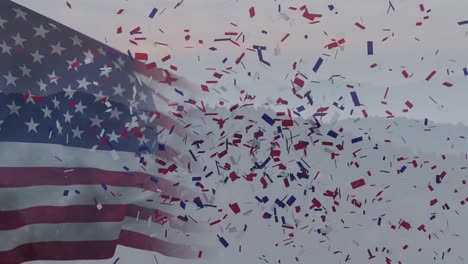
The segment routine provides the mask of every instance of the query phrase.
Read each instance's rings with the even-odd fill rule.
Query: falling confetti
[[[464,218],[468,201],[466,186],[468,122],[465,117],[467,70],[464,2],[451,3],[451,14],[443,14],[447,3],[383,2],[302,4],[277,2],[248,4],[239,2],[218,3],[179,1],[164,3],[74,3],[73,9],[70,1],[55,7],[22,1],[25,7],[9,1],[0,2],[0,142],[2,214],[0,228],[5,234],[4,243],[0,243],[0,259],[15,263],[36,260],[89,260],[110,259],[114,263],[199,263],[310,263],[311,258],[321,263],[464,263],[467,258]]]

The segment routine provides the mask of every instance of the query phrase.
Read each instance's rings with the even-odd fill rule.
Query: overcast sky
[[[302,60],[297,69],[311,80],[321,82],[306,84],[305,88],[312,91],[316,104],[307,110],[312,113],[320,106],[329,105],[343,95],[345,104],[352,104],[346,84],[353,84],[369,115],[385,116],[385,109],[395,114],[422,119],[428,117],[435,121],[468,124],[466,100],[468,93],[466,87],[468,76],[463,76],[463,68],[468,66],[466,49],[468,45],[467,26],[459,26],[456,22],[468,19],[466,13],[468,2],[455,0],[439,1],[424,1],[425,12],[420,12],[419,1],[392,1],[395,10],[387,14],[388,0],[336,1],[316,1],[308,4],[309,13],[321,13],[320,23],[310,25],[299,11],[287,10],[289,6],[300,7],[304,1],[280,1],[264,0],[254,1],[184,1],[181,6],[175,9],[176,1],[110,0],[95,1],[91,0],[70,1],[72,9],[68,8],[64,0],[29,1],[15,1],[123,51],[148,52],[162,67],[177,66],[179,74],[198,85],[212,78],[213,71],[204,70],[210,68],[222,69],[233,66],[237,74],[223,77],[215,87],[219,89],[222,84],[227,90],[220,95],[213,92],[204,96],[214,103],[231,97],[243,89],[265,101],[280,97],[289,99],[293,108],[305,103],[292,95],[290,82],[295,72],[292,68],[293,63]],[[248,52],[243,62],[246,69],[233,63],[238,56],[253,45],[268,46],[264,58],[271,63],[270,67],[260,63],[255,52]],[[228,42],[212,42],[216,38],[224,38],[224,33],[231,31],[245,33],[245,42],[238,47]],[[130,44],[128,32],[138,26],[142,26],[143,36],[149,38],[137,46]],[[323,47],[334,39],[345,38],[344,50],[328,50]],[[320,56],[326,59],[316,74],[311,70]],[[367,56],[367,41],[374,41],[374,56]],[[402,113],[406,100],[410,100],[415,106],[407,113]],[[335,79],[334,85],[327,80],[334,74],[340,74],[347,79]],[[154,20],[147,17],[154,6],[159,10]],[[390,87],[386,105],[381,104],[386,87]],[[424,80],[434,69],[438,72],[430,82]],[[253,5],[257,13],[254,18],[250,18],[248,10]],[[341,118],[350,117],[349,108],[339,113]],[[405,80],[400,72],[404,69],[413,76]],[[161,63],[161,58],[170,54],[172,58],[166,63]],[[153,45],[153,41],[167,43],[169,47]],[[367,28],[362,30],[355,26],[357,21]],[[447,81],[455,85],[450,88],[441,85]],[[275,47],[280,47],[280,55],[274,56]],[[124,33],[117,35],[116,30],[121,25]],[[219,50],[213,52],[207,49],[213,45]],[[290,37],[281,43],[281,39],[289,32]],[[237,79],[238,88],[233,87],[233,78]],[[126,10],[120,15],[115,15],[120,8]],[[247,71],[261,78],[248,77]],[[186,34],[192,36],[188,42],[184,38]],[[373,69],[368,66],[374,63],[379,65]],[[280,3],[283,16],[277,11]],[[328,8],[331,3],[334,7],[333,12]],[[204,45],[198,44],[198,40],[204,40]],[[422,26],[416,26],[416,22],[423,22]],[[223,58],[228,58],[226,64],[222,63]],[[435,104],[429,97],[430,95],[439,105]],[[331,54],[325,58],[322,53]]]

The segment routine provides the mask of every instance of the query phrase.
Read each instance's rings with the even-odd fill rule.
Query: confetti
[[[322,57],[321,59],[320,57],[316,62],[313,68],[313,71],[316,72],[318,71],[323,61]]]
[[[255,11],[254,7],[251,7],[249,10],[250,19],[251,17],[252,19],[255,15]]]
[[[351,187],[354,189],[356,189],[365,185],[366,184],[364,179],[360,179],[355,181],[354,180],[351,184]]]
[[[158,10],[157,8],[153,8],[149,15],[149,18],[153,19],[155,16]]]
[[[373,41],[372,43],[372,41],[368,41],[367,43],[367,47],[368,55],[374,55]]]
[[[119,229],[91,230],[96,237],[117,236],[128,250],[143,249],[134,254],[123,254],[113,246],[105,247],[98,254],[91,250],[61,250],[53,254],[80,254],[81,259],[112,258],[116,263],[132,261],[133,256],[158,263],[151,249],[176,264],[182,258],[216,264],[228,258],[249,263],[304,263],[313,258],[322,263],[405,263],[463,263],[467,257],[462,247],[466,234],[461,220],[468,204],[466,193],[467,130],[463,115],[464,86],[468,72],[461,53],[447,48],[450,43],[464,43],[466,21],[442,23],[444,19],[429,16],[443,9],[443,3],[382,3],[387,13],[380,17],[363,7],[329,2],[322,6],[282,2],[205,6],[199,10],[180,0],[151,6],[134,3],[130,11],[120,3],[109,4],[97,23],[104,32],[101,43],[9,1],[0,2],[0,19],[0,55],[5,61],[0,72],[0,144],[2,162],[8,165],[1,187],[21,190],[14,195],[1,190],[8,200],[1,212],[14,221],[0,221],[7,233],[31,227],[25,218],[41,198],[41,204],[85,206],[89,212],[56,215],[108,223],[112,217],[132,223]],[[93,20],[92,9],[100,10],[106,5],[97,3],[92,6],[83,3],[73,9],[74,15],[87,14],[86,19]],[[463,17],[461,2],[450,4],[456,21]],[[36,214],[40,223],[56,222],[52,213]],[[55,224],[51,234],[61,239],[67,231]],[[187,17],[191,12],[206,16],[209,23]],[[19,218],[11,214],[17,210],[15,203],[28,213]],[[6,234],[5,241],[12,241],[13,250],[21,245]],[[94,36],[96,29],[83,27],[84,33]],[[433,42],[431,36],[445,36],[444,41]],[[58,10],[69,11],[72,0]],[[13,173],[18,166],[24,171],[17,175]],[[76,232],[76,240],[87,232]],[[134,233],[138,234],[137,239],[127,239]],[[251,20],[245,21],[247,9]],[[47,151],[39,148],[49,144]],[[31,9],[38,5],[30,2]]]

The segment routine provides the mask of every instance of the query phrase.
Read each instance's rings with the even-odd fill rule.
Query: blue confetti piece
[[[382,219],[380,216],[378,219],[378,223],[377,223],[379,227],[381,225],[381,221]]]
[[[289,176],[289,177],[292,182],[296,180],[296,176],[295,178],[294,174],[290,173]]]
[[[264,60],[262,50],[266,50],[266,47],[258,46],[253,45],[255,46],[253,47],[257,49],[257,54],[259,58],[259,61],[269,66],[271,66],[270,63]]]
[[[407,167],[406,166],[402,166],[400,169],[400,173],[403,173],[406,169]]]
[[[261,166],[260,164],[260,169],[262,169],[270,162],[271,158],[272,157],[268,157],[262,164]]]
[[[129,171],[129,168],[125,166],[123,168],[127,171]]]
[[[327,115],[327,113],[321,112],[319,113],[314,113],[313,116],[316,117],[322,117]]]
[[[159,180],[156,178],[152,176],[151,175],[151,179],[150,177],[151,181],[152,181],[156,184],[158,184]]]
[[[328,5],[329,10],[332,11],[334,10],[334,6],[332,5]]]
[[[176,93],[177,93],[182,96],[184,96],[184,95],[183,91],[180,90],[176,88],[174,88]]]
[[[299,166],[301,170],[306,170],[304,166],[303,166],[301,162],[298,161],[296,162],[298,166]]]
[[[77,194],[81,194],[80,191],[75,189],[74,192]]]
[[[360,137],[353,138],[352,141],[351,139],[352,144],[359,142],[363,140],[362,136]]]
[[[223,237],[218,236],[218,238],[221,244],[226,248],[230,245],[229,244]]]
[[[180,207],[184,209],[184,211],[186,207],[186,203],[182,201],[180,201]]]
[[[305,110],[305,107],[304,106],[300,106],[296,108],[296,111],[301,112]]]
[[[222,62],[223,64],[227,62],[228,60],[228,58],[224,58]]]
[[[424,123],[425,126],[427,126],[428,122],[428,120],[429,119],[425,118]]]
[[[288,202],[286,202],[288,206],[292,206],[292,205],[296,200],[297,199],[293,196],[292,196],[286,201]]]
[[[275,124],[275,120],[274,120],[269,116],[267,114],[263,114],[262,119],[266,122],[271,126],[274,124]]]
[[[192,181],[198,181],[196,182],[201,181],[201,177],[199,176],[195,177],[192,177]]]
[[[155,16],[158,10],[157,8],[153,8],[150,14],[149,13],[149,18],[153,19]]]
[[[276,199],[275,202],[279,207],[283,208],[287,205],[285,203],[278,199]]]
[[[335,131],[331,130],[326,134],[329,136],[335,138],[337,138],[338,135]]]
[[[316,74],[319,69],[323,61],[323,60],[320,56],[313,68],[313,70]]]
[[[68,196],[69,192],[68,190],[64,190],[63,195],[64,196]]]
[[[189,150],[189,152],[194,160],[194,161],[198,161],[197,160],[192,151],[193,150]]]
[[[114,262],[113,264],[116,264],[119,260],[121,258],[118,257]]]
[[[373,42],[371,41],[367,41],[367,47],[368,55],[372,55],[374,54],[373,47]]]
[[[265,195],[262,199],[263,204],[264,203],[267,203],[269,200],[270,199],[266,196]]]
[[[217,49],[218,48],[212,47],[208,48],[212,51],[216,51]]]
[[[468,24],[468,20],[464,20],[466,21],[460,21],[456,23],[459,25],[463,25]]]
[[[468,76],[468,70],[465,66],[465,68],[463,68],[464,76]]]
[[[108,188],[106,184],[101,184],[102,187],[106,192]]]
[[[430,218],[430,220],[432,220],[436,218],[436,215],[432,215]]]
[[[215,42],[225,41],[229,41],[232,39],[230,38],[221,38],[219,39],[214,39]]]
[[[350,92],[354,105],[355,106],[361,106],[361,104],[359,100],[356,92],[355,91],[351,91],[353,92]]]
[[[193,201],[199,208],[203,208],[204,206],[204,205],[199,197],[196,197]]]
[[[213,173],[213,171],[209,172],[209,173],[205,175],[205,179],[206,178],[210,177]]]
[[[282,132],[281,126],[277,126],[277,131],[280,135]]]
[[[310,95],[310,91],[305,94],[305,95],[308,100],[308,103],[311,105],[313,105],[313,97]]]
[[[161,151],[165,151],[165,145],[163,144],[158,144],[158,150]]]

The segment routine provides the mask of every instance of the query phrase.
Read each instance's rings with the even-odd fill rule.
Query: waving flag
[[[197,196],[192,190],[157,176],[178,169],[171,161],[178,155],[178,151],[158,143],[156,121],[160,120],[163,128],[171,129],[173,120],[162,116],[154,104],[155,93],[140,77],[145,76],[157,83],[171,83],[177,80],[167,72],[138,62],[135,54],[124,55],[113,49],[60,24],[9,1],[0,1],[0,200],[0,259],[2,263],[16,263],[33,260],[105,259],[113,256],[117,245],[153,251],[176,258],[198,258],[202,252],[186,242],[182,231],[198,229],[187,221],[186,217],[172,215],[170,203],[182,199],[192,199]],[[181,234],[167,239],[168,228]],[[170,200],[166,205],[160,202]]]

